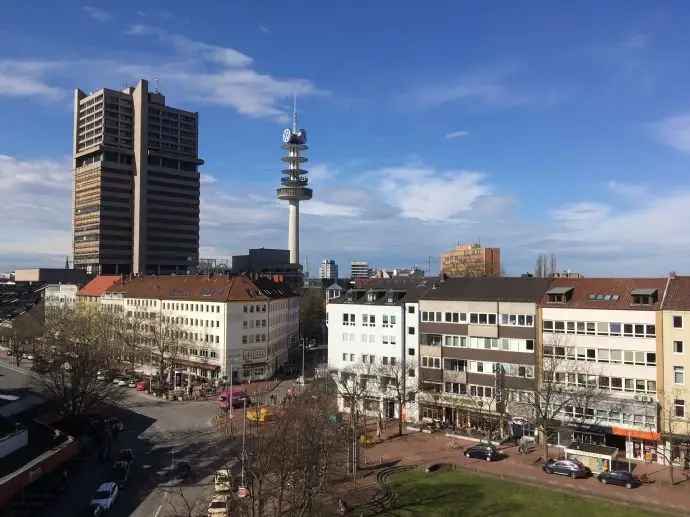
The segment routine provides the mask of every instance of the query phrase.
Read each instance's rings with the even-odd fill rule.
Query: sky
[[[334,258],[347,275],[350,261],[360,259],[380,267],[438,267],[439,255],[462,241],[500,247],[506,275],[532,271],[538,253],[555,253],[560,267],[592,276],[664,275],[669,272],[690,273],[690,35],[690,5],[686,2],[489,2],[306,2],[200,1],[38,2],[32,7],[16,0],[5,0],[0,8],[0,192],[0,271],[29,266],[62,266],[71,251],[73,89],[121,88],[143,78],[159,88],[170,105],[199,112],[201,171],[201,257],[225,258],[256,247],[287,248],[287,205],[274,199],[281,173],[281,130],[289,124],[293,94],[297,95],[299,126],[307,129],[312,200],[301,204],[301,263],[314,275],[322,258]]]

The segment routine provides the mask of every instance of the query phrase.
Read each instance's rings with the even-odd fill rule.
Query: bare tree
[[[77,416],[85,413],[101,403],[116,400],[120,397],[122,392],[113,385],[97,382],[98,372],[113,364],[117,359],[111,336],[111,322],[98,311],[89,307],[78,307],[74,309],[63,308],[60,312],[52,314],[46,321],[45,333],[42,342],[41,356],[46,358],[46,371],[36,380],[46,395],[56,403],[62,413],[67,416]]]
[[[406,368],[401,363],[397,362],[394,364],[382,364],[377,368],[378,381],[381,394],[384,399],[388,398],[394,400],[397,407],[399,416],[398,421],[398,434],[402,436],[404,429],[405,414],[410,402],[415,400],[417,391],[417,383],[413,384],[408,381]]]
[[[0,334],[5,340],[17,366],[20,366],[24,353],[35,353],[35,349],[44,331],[44,304],[33,305],[31,309],[18,315],[11,320],[4,322],[0,329]]]

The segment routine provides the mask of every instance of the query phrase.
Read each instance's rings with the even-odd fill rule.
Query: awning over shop
[[[611,434],[628,438],[632,438],[640,440],[653,441],[659,441],[661,437],[660,433],[656,432],[647,431],[633,430],[625,428],[613,426],[611,429]]]

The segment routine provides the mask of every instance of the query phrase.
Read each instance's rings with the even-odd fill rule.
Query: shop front
[[[660,434],[656,432],[633,430],[614,426],[611,430],[612,437],[625,438],[625,453],[626,459],[642,461],[649,463],[656,463],[660,461],[658,450],[660,439]]]
[[[617,448],[603,445],[598,445],[582,443],[574,443],[564,449],[565,458],[577,460],[590,469],[595,474],[612,470],[614,463],[619,452]]]

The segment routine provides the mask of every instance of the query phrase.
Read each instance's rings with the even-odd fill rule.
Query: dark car
[[[578,461],[573,459],[557,460],[549,459],[543,467],[544,472],[551,474],[555,474],[568,476],[574,479],[577,478],[583,478],[587,477],[591,474],[591,470]]]
[[[631,473],[627,471],[612,471],[608,472],[603,472],[598,476],[598,480],[603,484],[611,484],[623,486],[629,489],[639,487],[641,484],[640,479],[635,476]]]
[[[134,461],[134,455],[133,450],[128,448],[129,449],[120,449],[120,450],[116,459],[116,463],[121,461],[124,462],[131,466]]]
[[[493,445],[489,444],[477,444],[467,449],[464,454],[466,458],[471,458],[480,459],[488,461],[496,461],[500,459],[501,455],[498,451]]]
[[[113,465],[113,474],[114,480],[118,485],[118,487],[123,488],[125,487],[129,479],[130,473],[130,463],[126,461],[116,461]]]

